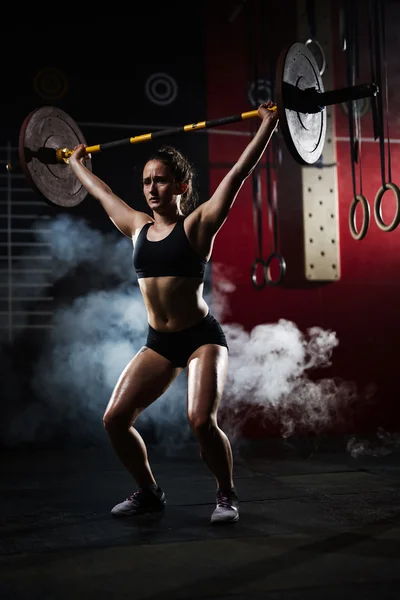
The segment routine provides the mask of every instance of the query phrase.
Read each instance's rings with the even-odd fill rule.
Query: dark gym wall
[[[349,209],[353,196],[351,180],[348,120],[341,107],[335,107],[336,136],[344,139],[336,142],[338,170],[341,276],[340,281],[324,284],[306,282],[304,276],[303,249],[301,242],[303,233],[302,214],[296,209],[301,203],[301,169],[293,160],[278,176],[278,204],[280,228],[284,256],[289,259],[286,278],[280,286],[255,290],[251,283],[250,273],[256,250],[256,235],[253,223],[252,189],[250,180],[243,186],[236,204],[215,244],[213,260],[221,265],[220,272],[229,274],[234,291],[225,295],[226,310],[225,323],[239,323],[249,332],[260,323],[276,323],[281,319],[292,321],[305,333],[309,327],[317,326],[337,332],[339,344],[332,354],[332,366],[310,373],[310,378],[330,378],[354,383],[358,398],[344,413],[340,428],[332,428],[330,422],[323,433],[375,432],[380,426],[389,430],[398,428],[400,416],[398,405],[398,342],[400,331],[398,308],[400,261],[400,237],[398,229],[390,233],[380,231],[373,219],[373,206],[375,195],[381,184],[378,143],[362,144],[363,188],[371,208],[371,227],[363,240],[355,241],[350,234],[348,222]],[[246,94],[249,77],[248,60],[247,19],[252,18],[255,32],[260,26],[259,13],[261,2],[242,3],[242,9],[232,24],[227,17],[232,12],[232,2],[226,0],[215,7],[208,24],[207,51],[208,111],[214,116],[251,110]],[[284,46],[297,40],[297,1],[285,0],[268,9],[267,44],[271,50],[270,59],[275,66],[278,54]],[[388,59],[391,138],[399,138],[398,57],[397,31],[400,19],[399,3],[388,1]],[[246,138],[209,136],[210,188],[214,188],[226,169],[212,166],[222,161],[232,162],[244,146]],[[335,88],[345,87],[345,57],[339,46],[338,3],[331,2]],[[243,419],[243,434],[252,437],[280,430],[275,424],[249,416]],[[361,36],[361,77],[369,81],[369,60],[366,35]],[[399,185],[400,160],[399,144],[391,143],[393,181]],[[385,194],[384,215],[386,220],[392,220],[395,208],[392,193]],[[362,136],[372,138],[370,110],[362,119]],[[266,212],[264,207],[264,239],[266,256],[269,252],[271,240]],[[303,270],[303,277],[293,281],[292,273],[297,269]],[[237,126],[240,131],[251,131],[247,121]],[[218,284],[218,273],[214,277],[214,287]]]
[[[1,100],[1,141],[17,144],[19,130],[24,119],[31,110],[49,104],[65,110],[80,126],[88,144],[94,144],[121,139],[148,132],[147,127],[169,127],[204,118],[206,97],[204,55],[204,27],[202,15],[196,15],[196,22],[190,29],[190,36],[183,26],[184,16],[162,7],[157,8],[156,15],[149,7],[143,6],[136,12],[135,27],[122,18],[117,21],[92,21],[79,26],[63,21],[52,23],[22,23],[14,21],[3,27],[2,42],[4,54],[18,39],[21,61],[5,61],[2,78],[5,90]],[[160,143],[160,139],[139,145],[112,150],[94,156],[93,169],[130,203],[145,210],[138,184],[140,180],[140,168],[147,157]],[[173,143],[182,149],[199,167],[201,196],[207,195],[208,181],[203,169],[207,167],[207,142],[205,136],[200,135],[195,144],[184,136],[163,139],[161,143]],[[97,203],[90,200],[75,208],[74,214],[85,216],[107,228],[108,221]],[[153,90],[164,100],[164,104],[152,102],[146,92],[146,83],[153,74]],[[101,123],[121,125],[126,124],[125,128],[104,128]],[[170,89],[163,81],[164,74],[173,80]],[[48,97],[40,95],[47,90]]]

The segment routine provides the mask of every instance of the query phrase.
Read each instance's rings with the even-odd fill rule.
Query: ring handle
[[[275,286],[279,285],[282,281],[286,273],[286,263],[282,255],[277,252],[272,252],[265,262],[264,267],[265,272],[265,276],[267,283],[271,286]],[[279,275],[276,280],[272,280],[270,273],[270,265],[274,259],[277,259],[279,264]]]
[[[352,237],[356,240],[362,240],[365,236],[369,228],[370,218],[370,208],[367,200],[364,196],[360,194],[355,196],[350,206],[349,217],[349,226]],[[355,217],[356,213],[356,209],[359,203],[361,204],[363,212],[363,219],[362,224],[359,231],[357,231]]]
[[[266,263],[260,258],[256,258],[252,265],[251,274],[251,280],[253,285],[256,289],[261,290],[265,287],[267,283],[266,272]],[[261,283],[257,282],[256,272],[258,264],[263,266],[263,279]]]
[[[374,213],[376,222],[378,226],[382,231],[389,232],[395,229],[399,225],[400,221],[400,191],[399,187],[395,184],[391,182],[388,182],[383,185],[379,189],[375,198],[374,209]],[[381,208],[384,193],[389,189],[393,191],[396,201],[396,212],[394,217],[391,223],[387,224],[383,221]]]

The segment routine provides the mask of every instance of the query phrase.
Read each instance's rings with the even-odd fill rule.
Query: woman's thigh
[[[209,417],[216,414],[223,392],[228,370],[228,352],[226,347],[214,344],[207,344],[199,348],[191,355],[187,368],[188,380],[187,409],[189,420],[203,421],[207,421]]]
[[[176,368],[165,358],[147,347],[143,347],[128,364],[120,375],[112,394],[105,413],[104,418],[113,417],[127,418],[133,421],[142,411],[165,392],[182,370],[181,368]]]

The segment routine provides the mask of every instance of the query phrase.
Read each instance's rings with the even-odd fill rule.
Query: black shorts
[[[201,346],[207,344],[216,344],[228,348],[226,337],[218,321],[209,313],[199,322],[193,326],[177,332],[160,332],[156,330],[149,325],[146,346],[164,357],[171,362],[174,367],[186,367],[189,357]]]

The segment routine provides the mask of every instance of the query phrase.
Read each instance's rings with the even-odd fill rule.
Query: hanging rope
[[[392,231],[400,224],[400,190],[398,186],[392,182],[391,155],[391,150],[389,120],[389,109],[388,76],[386,45],[386,16],[383,0],[369,0],[373,3],[370,7],[371,14],[370,18],[374,26],[374,33],[376,82],[380,91],[377,102],[378,120],[378,131],[379,139],[382,185],[376,195],[374,205],[374,214],[376,222],[379,228],[386,232]],[[394,217],[390,223],[385,223],[382,214],[382,203],[384,194],[387,190],[391,190],[394,194],[396,202],[396,208]],[[385,125],[386,123],[387,141],[387,178],[386,175],[385,136]],[[385,105],[383,98],[383,89],[385,96]],[[383,76],[382,73],[382,62],[383,64]]]
[[[349,226],[352,237],[356,240],[362,240],[365,236],[369,228],[370,220],[370,209],[369,204],[362,192],[362,171],[361,148],[361,123],[359,107],[356,100],[351,100],[347,103],[348,109],[348,122],[350,142],[350,159],[352,180],[353,198],[350,208],[349,215]],[[344,15],[344,22],[346,45],[346,77],[348,86],[355,86],[358,79],[359,69],[358,22],[358,18],[356,0],[350,0],[345,4]],[[363,219],[361,227],[357,231],[356,222],[356,211],[359,204],[362,208]],[[356,164],[359,168],[359,194],[357,190]]]

